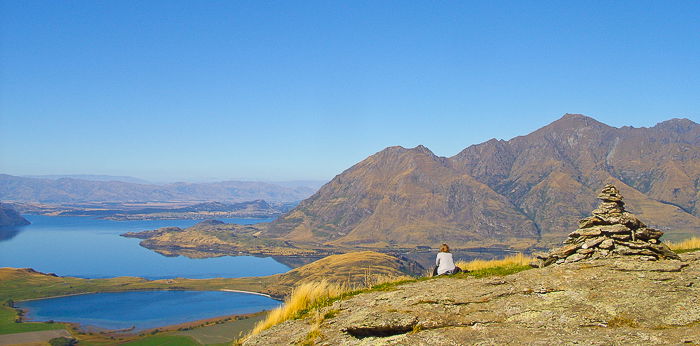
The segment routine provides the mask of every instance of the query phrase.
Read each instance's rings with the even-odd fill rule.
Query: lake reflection
[[[25,226],[7,226],[5,227],[0,227],[0,242],[6,241],[10,240],[20,233],[23,227],[27,227]]]
[[[289,271],[289,267],[269,257],[265,258],[249,256],[230,256],[202,259],[191,259],[184,257],[166,257],[140,246],[140,239],[120,237],[120,233],[148,230],[169,226],[175,226],[183,228],[193,225],[202,220],[153,220],[119,221],[94,219],[83,217],[61,217],[25,215],[32,224],[0,234],[5,240],[0,242],[0,267],[32,268],[38,271],[54,273],[63,276],[73,276],[87,278],[102,278],[120,276],[136,276],[154,279],[182,277],[192,278],[238,277],[271,275]],[[270,219],[221,219],[222,221],[249,224],[270,221]]]

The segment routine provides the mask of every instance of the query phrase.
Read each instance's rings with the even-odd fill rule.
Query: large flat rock
[[[364,293],[322,309],[321,315],[332,312],[322,323],[317,345],[391,344],[445,345],[466,344],[550,344],[573,343],[596,344],[674,344],[687,342],[700,343],[700,252],[684,254],[681,260],[646,262],[633,258],[595,260],[535,269],[504,277],[476,278],[441,278],[402,285],[393,290]],[[246,342],[252,345],[288,344],[303,340],[311,329],[313,318],[290,321],[272,328]]]

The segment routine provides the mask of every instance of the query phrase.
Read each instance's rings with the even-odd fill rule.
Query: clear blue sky
[[[614,126],[650,126],[672,117],[700,118],[700,1],[374,1],[12,1],[0,0],[0,172],[10,174],[103,174],[128,175],[154,180],[236,178],[268,180],[327,179],[389,145],[425,145],[439,155],[450,157],[469,145],[493,138],[507,139],[530,132],[568,113],[582,113]]]

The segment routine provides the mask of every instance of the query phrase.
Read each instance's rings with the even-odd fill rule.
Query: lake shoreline
[[[203,259],[194,259],[181,256],[165,256],[139,246],[137,240],[119,236],[123,233],[170,226],[186,228],[196,224],[196,220],[115,221],[94,219],[85,217],[26,215],[32,224],[10,234],[0,233],[0,257],[3,267],[25,268],[29,267],[45,273],[55,273],[61,276],[70,276],[91,279],[104,279],[129,276],[146,278],[153,280],[183,278],[230,278],[275,275],[292,269],[287,265],[279,262],[269,256],[231,256]],[[265,219],[231,219],[226,222],[254,223],[268,221]],[[56,257],[60,251],[61,260],[57,262]]]
[[[184,333],[201,328],[209,327],[221,324],[228,324],[249,323],[247,319],[254,319],[252,324],[256,323],[255,319],[264,319],[264,316],[272,310],[265,309],[258,312],[226,315],[222,315],[180,323],[167,325],[136,331],[134,327],[129,328],[112,330],[104,328],[92,327],[84,327],[81,323],[55,320],[49,322],[58,325],[64,325],[72,334],[87,335],[96,334],[105,339],[113,340],[115,339],[121,342],[126,342],[136,340],[148,335],[176,332]],[[47,321],[21,321],[20,323],[32,324],[35,323],[50,323]],[[18,311],[27,311],[26,309],[16,308],[11,309]],[[231,339],[235,340],[235,337]]]
[[[53,323],[66,325],[77,332],[85,334],[96,333],[108,336],[134,336],[167,331],[186,330],[218,322],[236,320],[267,312],[283,302],[261,293],[236,290],[220,290],[140,290],[116,292],[95,292],[57,296],[49,298],[30,299],[16,302],[20,304],[29,301],[44,301],[62,297],[83,296],[105,293],[136,293],[159,292],[171,292],[175,291],[184,292],[223,293],[225,302],[234,298],[225,298],[228,293],[241,294],[235,299],[250,299],[241,297],[242,294],[259,296],[269,299],[270,303],[252,306],[253,312],[242,311],[237,313],[229,313],[238,309],[236,303],[232,306],[233,311],[225,307],[222,315],[212,311],[215,315],[208,317],[201,317],[191,320],[187,320],[187,315],[181,315],[180,321],[171,321],[177,323],[168,323],[166,319],[162,321],[166,324],[158,326],[144,326],[142,322],[135,322],[131,327],[122,321],[120,326],[113,324],[109,327],[100,325],[89,317],[76,315],[72,321],[69,317],[59,318],[51,318],[51,313],[46,314],[45,308],[40,305],[30,306],[19,306],[14,304],[9,307],[17,311],[18,321],[22,323]],[[80,301],[55,302],[52,304],[67,304],[80,306]],[[31,317],[33,309],[43,309],[38,312],[41,317]],[[117,298],[103,296],[99,299],[122,299],[122,297]],[[185,304],[189,304],[187,295],[177,300],[184,299]],[[222,299],[219,294],[218,298],[210,297],[216,299]],[[256,307],[261,309],[256,311]]]
[[[151,289],[120,290],[109,290],[79,293],[65,294],[61,295],[33,298],[17,300],[13,301],[16,303],[22,303],[24,302],[58,298],[91,294],[108,293],[138,292],[163,291],[188,291],[211,292],[221,291],[222,292],[238,293],[249,294],[253,295],[262,296],[275,300],[282,301],[279,297],[275,297],[264,293],[251,291],[228,289],[209,290],[205,289],[194,289],[190,288],[186,289],[166,289],[155,288]]]

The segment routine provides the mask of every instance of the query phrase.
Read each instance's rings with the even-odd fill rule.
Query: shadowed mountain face
[[[9,227],[21,226],[30,224],[30,222],[20,215],[18,212],[8,205],[0,204],[0,228]],[[0,236],[0,240],[2,240],[2,236]]]
[[[468,148],[451,158],[438,157],[422,146],[411,149],[391,147],[373,155],[340,174],[292,211],[274,222],[265,231],[267,235],[297,241],[327,242],[338,245],[398,246],[432,245],[447,242],[454,246],[478,246],[498,244],[523,247],[539,242],[543,245],[559,242],[576,227],[576,221],[594,208],[596,192],[607,182],[619,187],[626,200],[629,210],[650,226],[664,230],[671,239],[700,234],[700,125],[686,119],[673,119],[649,128],[614,128],[582,115],[567,114],[562,118],[530,134],[506,141],[494,139]]]

